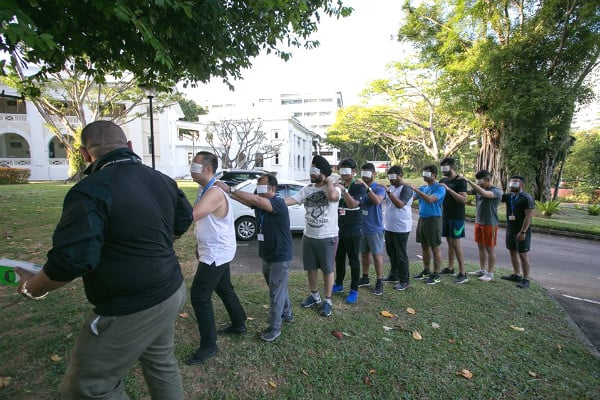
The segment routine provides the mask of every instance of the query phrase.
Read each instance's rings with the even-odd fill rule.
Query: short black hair
[[[372,172],[375,172],[375,167],[373,163],[366,163],[361,166],[361,170],[368,170]]]
[[[521,176],[517,175],[513,175],[509,178],[511,179],[509,180],[518,179],[524,184],[525,184],[525,178]]]
[[[195,157],[200,157],[202,161],[201,163],[204,165],[210,165],[213,173],[217,173],[216,172],[218,168],[218,159],[216,155],[210,152],[206,151],[201,151],[197,153]]]
[[[341,160],[339,163],[339,167],[342,168],[347,168],[356,169],[357,165],[355,161],[354,160],[350,158],[348,158]]]
[[[437,176],[437,174],[438,170],[436,165],[430,164],[429,165],[425,165],[422,169],[424,171],[428,171]]]
[[[456,166],[455,159],[450,157],[446,157],[440,161],[440,165],[445,166]]]
[[[388,174],[392,174],[403,175],[403,170],[401,166],[395,165],[393,166],[391,166],[388,171]]]
[[[270,186],[275,187],[279,184],[278,183],[276,176],[270,173],[264,173],[266,174],[262,174],[257,180],[257,184],[259,180],[265,177],[267,177],[269,187]]]
[[[489,171],[485,170],[480,170],[475,174],[476,179],[484,179],[491,178],[491,174]]]

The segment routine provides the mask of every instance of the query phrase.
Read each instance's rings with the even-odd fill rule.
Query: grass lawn
[[[530,290],[518,290],[512,283],[500,280],[486,284],[473,279],[464,285],[455,285],[448,276],[438,285],[431,287],[415,280],[406,292],[396,292],[388,284],[382,297],[373,296],[367,288],[361,288],[358,305],[350,306],[343,303],[343,296],[334,296],[334,312],[331,318],[320,317],[315,310],[298,307],[307,292],[306,276],[298,271],[290,275],[290,290],[296,321],[285,325],[282,336],[273,343],[263,343],[257,333],[265,327],[268,313],[268,291],[261,274],[234,275],[234,284],[249,317],[249,333],[241,337],[219,339],[220,353],[204,365],[191,367],[181,364],[186,399],[290,399],[371,399],[380,398],[403,399],[600,399],[600,362],[579,340],[564,313],[540,286],[534,283]],[[0,287],[0,304],[5,316],[0,321],[0,377],[11,377],[10,384],[0,390],[0,399],[53,399],[83,320],[91,311],[79,279],[35,303],[17,295],[13,287]],[[63,196],[69,186],[45,183],[15,186],[0,186],[0,256],[42,262],[51,242],[51,233],[59,217]],[[177,356],[181,362],[198,345],[198,332],[189,301],[176,325]],[[195,267],[193,236],[190,232],[175,244],[189,288]],[[140,368],[136,366],[126,378],[127,391],[132,399],[149,399]],[[222,303],[215,299],[217,323],[225,325],[228,319]],[[195,186],[184,184],[189,199],[195,196]],[[473,374],[471,380],[456,374],[465,368]],[[332,335],[333,329],[345,333],[341,341]],[[413,274],[421,270],[421,264],[411,265]],[[381,316],[381,310],[390,311],[392,318]],[[412,338],[415,331],[422,335],[422,341]],[[415,314],[407,313],[409,307],[415,310]]]

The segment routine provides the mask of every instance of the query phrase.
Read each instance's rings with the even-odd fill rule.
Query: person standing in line
[[[510,253],[511,261],[513,269],[513,274],[500,278],[517,282],[517,287],[526,289],[530,287],[528,253],[531,246],[531,222],[535,205],[533,198],[522,189],[525,183],[525,178],[518,175],[514,175],[510,177],[509,186],[510,194],[502,194],[502,202],[506,203],[507,226],[506,233],[506,246]]]
[[[403,171],[401,166],[392,166],[388,171],[388,177],[390,184],[387,190],[387,196],[384,202],[384,231],[386,251],[389,257],[391,266],[389,276],[385,279],[390,282],[397,281],[393,288],[402,291],[409,287],[409,262],[407,250],[407,244],[410,232],[412,228],[412,214],[411,205],[413,201],[414,192],[411,187],[403,184]]]
[[[367,196],[361,204],[362,218],[362,229],[363,233],[360,245],[360,249],[362,261],[362,276],[359,282],[359,287],[367,286],[370,284],[368,274],[371,254],[372,255],[376,274],[376,285],[372,293],[379,296],[383,294],[383,276],[384,236],[382,203],[386,196],[386,188],[374,181],[376,173],[375,166],[371,163],[365,163],[361,168],[362,183],[366,188],[367,192]]]
[[[464,266],[464,259],[461,239],[465,237],[465,206],[467,199],[467,184],[465,179],[456,172],[455,159],[446,156],[440,163],[443,176],[439,183],[446,189],[446,196],[444,197],[442,219],[442,236],[446,238],[448,249],[448,266],[441,271],[441,274],[454,275],[454,261],[456,260],[459,267],[459,272],[455,277],[454,282],[460,284],[468,281]]]
[[[478,246],[480,267],[478,271],[471,272],[468,274],[478,276],[481,281],[488,282],[493,280],[495,263],[496,258],[495,249],[497,242],[498,220],[497,209],[502,197],[502,193],[500,189],[492,185],[491,179],[491,175],[487,170],[482,170],[476,173],[476,183],[467,179],[467,183],[472,187],[476,197],[476,221],[474,229],[474,239]]]
[[[325,317],[329,317],[332,313],[333,308],[331,298],[334,279],[333,265],[335,256],[338,238],[338,203],[341,195],[340,189],[336,187],[330,178],[331,172],[331,167],[328,161],[320,155],[315,155],[312,161],[310,171],[311,184],[304,187],[292,197],[285,198],[286,205],[303,204],[305,208],[305,227],[302,245],[302,252],[304,268],[307,272],[310,294],[300,305],[306,309],[322,303],[317,282],[319,269],[323,272],[323,278],[325,299],[321,307],[320,314]]]
[[[362,214],[360,205],[365,199],[367,194],[365,186],[356,182],[355,175],[357,166],[355,161],[349,158],[339,162],[340,169],[341,183],[335,185],[341,190],[341,197],[338,206],[338,218],[339,236],[335,259],[336,268],[335,283],[333,286],[333,293],[339,293],[343,292],[343,284],[346,273],[346,256],[347,254],[351,275],[350,291],[345,300],[347,304],[356,304],[358,296],[358,284],[360,277],[360,268],[359,249],[362,233]]]
[[[236,253],[236,242],[231,199],[222,189],[215,185],[218,160],[214,154],[204,151],[196,153],[191,166],[191,173],[193,180],[202,186],[193,209],[193,216],[196,223],[195,232],[197,243],[198,267],[192,283],[190,297],[197,321],[200,338],[200,347],[186,359],[186,364],[191,365],[200,364],[217,353],[217,333],[212,299],[213,291],[222,299],[231,321],[231,325],[219,330],[219,334],[229,335],[246,333],[246,314],[232,285],[230,277],[230,263]]]
[[[269,319],[269,327],[261,333],[261,339],[268,342],[274,341],[281,335],[282,327],[282,321],[293,322],[292,308],[288,292],[288,275],[293,254],[292,237],[290,227],[289,211],[283,199],[277,196],[278,181],[273,174],[264,174],[257,179],[256,194],[238,190],[222,182],[216,183],[220,188],[229,193],[232,198],[254,209],[258,226],[257,236],[259,251],[259,256],[262,260],[262,269],[263,275],[269,287],[270,306]]]
[[[442,205],[446,192],[445,188],[437,182],[437,167],[434,165],[426,165],[421,172],[426,185],[418,187],[415,185],[412,186],[416,196],[419,200],[419,218],[416,233],[416,241],[421,244],[423,255],[423,261],[424,267],[423,271],[414,277],[415,279],[424,280],[426,284],[433,285],[442,282],[439,275],[441,266],[441,239]],[[430,267],[433,258],[434,270],[432,274]]]
[[[26,297],[37,300],[77,278],[82,278],[86,296],[94,306],[94,313],[86,320],[77,339],[59,391],[62,399],[128,399],[122,380],[138,359],[152,399],[183,400],[184,395],[181,377],[174,351],[174,335],[175,321],[186,299],[185,283],[172,242],[186,232],[192,221],[192,207],[171,178],[142,164],[141,159],[134,153],[122,129],[111,121],[94,121],[82,130],[80,152],[89,166],[84,172],[88,176],[70,189],[65,198],[61,218],[54,232],[52,246],[43,269],[35,275],[16,268],[21,280],[17,291]]]

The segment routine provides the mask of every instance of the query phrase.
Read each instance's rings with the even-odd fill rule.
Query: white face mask
[[[372,173],[373,172],[364,170],[362,171],[361,172],[361,176],[365,178],[370,178],[372,177]]]
[[[393,180],[397,179],[397,174],[388,174],[388,178],[389,180]]]
[[[192,163],[190,167],[190,173],[202,173],[203,171],[203,166],[202,164]]]
[[[315,167],[311,167],[309,171],[309,174],[312,175],[320,175],[320,169]]]
[[[446,165],[445,166],[441,166],[441,171],[444,172],[449,172],[451,169],[451,167]]]
[[[428,177],[428,178],[432,176],[432,173],[429,171],[423,171],[422,174],[423,177]]]
[[[256,193],[259,194],[263,194],[268,192],[268,185],[257,185],[256,188]]]
[[[352,173],[352,169],[350,168],[340,168],[340,175],[351,175]]]
[[[510,181],[509,183],[509,187],[512,188],[520,188],[520,181]]]

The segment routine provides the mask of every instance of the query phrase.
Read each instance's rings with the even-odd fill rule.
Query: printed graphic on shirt
[[[306,222],[310,227],[319,228],[327,224],[329,218],[328,213],[329,201],[326,192],[322,191],[317,191],[308,195],[305,200],[305,206],[307,211],[306,216]]]

